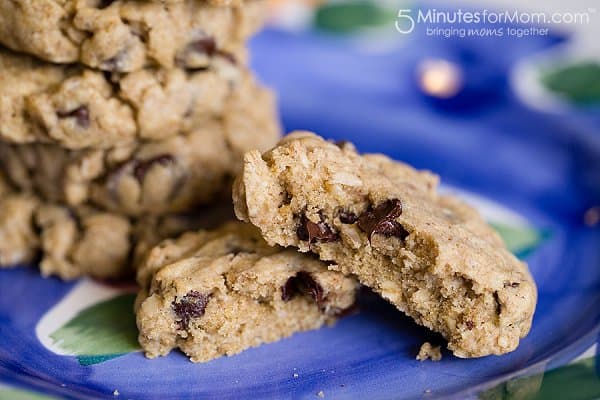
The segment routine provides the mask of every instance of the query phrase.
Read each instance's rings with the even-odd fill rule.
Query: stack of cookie
[[[264,0],[253,0],[240,4],[217,3],[200,0],[159,1],[145,0],[44,0],[34,1],[0,1],[0,211],[0,265],[9,266],[31,262],[41,253],[41,274],[70,279],[83,275],[114,279],[129,274],[137,256],[158,241],[190,227],[190,219],[180,216],[217,201],[229,192],[231,180],[240,168],[243,153],[252,149],[267,149],[277,142],[279,131],[272,94],[258,84],[247,66],[246,40],[262,26],[265,9]]]

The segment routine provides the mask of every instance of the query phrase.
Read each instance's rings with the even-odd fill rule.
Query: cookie
[[[136,312],[140,343],[148,358],[166,355],[174,348],[179,348],[194,362],[203,362],[225,355],[232,355],[260,344],[276,341],[300,331],[318,328],[324,324],[332,322],[354,304],[357,282],[352,278],[328,270],[326,264],[314,258],[297,252],[267,245],[253,226],[238,223],[231,223],[215,231],[205,231],[184,234],[181,238],[164,242],[152,250],[138,276],[141,290],[136,303]]]
[[[13,194],[0,198],[0,269],[28,265],[38,261],[42,276],[57,276],[65,280],[86,276],[104,279],[118,279],[133,274],[130,257],[133,242],[131,221],[121,216],[95,210],[89,208],[76,210],[54,204],[44,203],[34,196],[26,194]]]
[[[100,279],[117,280],[133,276],[136,265],[144,258],[151,248],[166,238],[177,236],[186,231],[217,225],[212,219],[218,218],[221,222],[229,216],[229,208],[206,209],[202,212],[190,214],[174,214],[137,219],[103,211],[87,206],[73,208],[54,203],[44,202],[29,194],[18,194],[11,191],[0,195],[0,268],[9,268],[33,264],[39,265],[42,276],[56,276],[64,280],[69,280],[85,276]]]
[[[96,69],[114,72],[133,72],[149,66],[171,69],[175,67],[194,69],[206,67],[211,57],[221,54],[225,55],[242,46],[243,42],[262,26],[265,12],[265,2],[261,0],[252,1],[241,7],[213,7],[202,1],[191,0],[168,4],[135,0],[110,1],[96,0],[13,0],[0,2],[0,43],[16,51],[24,52],[54,63],[80,63]]]
[[[32,262],[35,258],[37,254],[36,250],[39,244],[39,238],[35,231],[32,223],[35,211],[38,205],[38,201],[36,197],[26,194],[20,194],[14,193],[4,184],[0,177],[0,266],[12,267]]]
[[[245,156],[243,169],[234,186],[234,204],[237,217],[256,225],[270,245],[295,246],[302,252],[312,252],[333,263],[330,269],[357,276],[361,283],[371,288],[420,324],[440,333],[448,340],[448,347],[457,357],[476,357],[511,352],[529,331],[536,303],[536,286],[526,266],[509,252],[499,236],[475,210],[453,197],[437,193],[437,176],[392,160],[382,155],[359,155],[351,145],[330,143],[311,133],[297,132],[283,139],[278,146],[262,155],[257,151],[251,151]]]
[[[442,359],[441,348],[440,346],[434,346],[428,342],[424,342],[421,346],[415,360],[422,361],[430,360],[435,361],[439,361]]]
[[[105,148],[127,145],[138,140],[159,140],[174,136],[199,125],[208,119],[222,116],[231,95],[238,90],[243,90],[244,82],[250,79],[250,73],[230,59],[217,56],[209,68],[196,71],[189,71],[182,69],[145,69],[127,74],[108,74],[75,66],[59,66],[37,61],[30,57],[0,49],[0,68],[3,72],[0,76],[0,138],[4,141],[21,144],[39,142],[59,145],[68,149]]]
[[[194,214],[174,214],[163,216],[137,219],[103,211],[90,207],[69,208],[55,204],[41,203],[35,213],[34,225],[39,234],[40,251],[41,255],[39,266],[42,276],[56,276],[64,280],[69,280],[85,276],[100,279],[118,280],[132,277],[138,264],[155,245],[167,238],[177,236],[188,230],[212,225],[206,223],[207,215],[210,211]],[[221,216],[223,210],[216,210]]]
[[[280,136],[272,94],[249,79],[243,85],[243,93],[237,93],[228,101],[227,110],[222,118],[209,120],[191,132],[152,142],[136,142],[131,145],[105,150],[68,150],[56,145],[39,144],[11,145],[0,143],[0,165],[14,186],[21,190],[38,193],[45,201],[77,206],[91,204],[107,211],[133,216],[152,215],[186,212],[198,205],[211,202],[221,193],[230,189],[231,177],[240,170],[243,153],[255,147],[264,150],[274,145]]]
[[[102,279],[119,279],[132,275],[132,268],[130,258],[133,242],[131,221],[125,217],[85,207],[77,210],[53,204],[42,204],[36,212],[35,224],[40,232],[40,240],[42,256],[39,264],[41,275],[46,276],[58,276],[63,279],[68,280],[84,276],[89,276]]]

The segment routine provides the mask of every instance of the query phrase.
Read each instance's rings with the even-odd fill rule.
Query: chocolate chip
[[[324,242],[332,242],[338,240],[338,235],[329,225],[324,222],[315,223],[309,220],[308,219],[306,226],[308,233],[310,243],[313,243],[317,241]]]
[[[290,277],[286,282],[281,288],[282,295],[281,297],[284,302],[287,302],[291,300],[297,293],[297,281],[295,275],[294,277]]]
[[[215,57],[216,56],[219,56],[225,59],[234,65],[237,65],[237,61],[234,55],[231,53],[219,49],[214,52]]]
[[[174,163],[175,161],[174,157],[168,154],[163,154],[147,160],[139,161],[141,160],[137,160],[134,166],[133,171],[134,175],[138,181],[142,182],[145,176],[152,166],[156,164],[159,164],[163,166],[166,166]]]
[[[495,291],[493,295],[496,303],[496,314],[499,315],[501,314],[502,309],[502,305],[500,301],[499,296],[497,291]]]
[[[84,128],[88,128],[90,120],[89,119],[89,110],[87,106],[83,105],[73,110],[67,111],[57,111],[57,117],[62,119],[65,118],[75,118],[78,125]]]
[[[468,330],[472,330],[474,327],[474,322],[470,320],[467,320],[465,323],[466,327],[467,325]]]
[[[516,288],[520,286],[520,283],[519,282],[515,282],[509,283],[508,282],[504,284],[504,287],[508,287],[509,286],[513,288]]]
[[[371,206],[358,217],[358,225],[361,230],[367,234],[370,241],[373,234],[381,234],[387,237],[395,236],[402,240],[406,239],[409,234],[404,227],[394,220],[402,214],[402,202],[398,199],[391,199],[383,202],[374,208]]]
[[[395,221],[382,221],[372,233],[382,234],[387,237],[391,237],[393,236],[398,238],[404,241],[409,234],[403,226]]]
[[[255,254],[255,251],[249,250],[245,248],[238,246],[233,246],[228,252],[234,256],[238,256],[237,255],[242,253],[247,254]]]
[[[178,322],[180,329],[187,329],[191,320],[203,316],[209,301],[210,297],[197,291],[190,291],[177,302],[175,300],[172,304],[173,310],[179,319]]]
[[[119,71],[119,68],[120,58],[117,54],[117,56],[112,57],[103,61],[102,62],[100,67],[102,70],[109,71]]]
[[[339,141],[335,141],[334,144],[341,149],[342,149],[346,146],[350,144],[350,142],[346,140],[337,140]]]
[[[324,299],[323,294],[323,289],[314,279],[310,273],[304,271],[300,271],[294,276],[289,278],[281,288],[282,294],[282,300],[286,302],[291,300],[296,294],[303,294],[310,295],[316,302],[319,308],[322,308]]]
[[[187,65],[186,58],[192,53],[204,55],[208,57],[220,56],[226,59],[235,65],[236,63],[235,57],[231,54],[222,50],[218,49],[214,38],[208,36],[203,32],[199,32],[198,37],[188,43],[183,54],[183,58],[179,59],[178,63],[189,71],[203,71],[209,68],[206,65],[200,66]]]
[[[97,7],[99,9],[103,9],[108,7],[116,0],[101,0]]]
[[[213,37],[206,36],[196,39],[188,44],[187,49],[188,51],[192,51],[201,54],[205,54],[210,57],[214,55],[217,50],[216,43]]]
[[[304,213],[300,217],[300,222],[297,230],[297,234],[299,239],[310,243],[314,243],[318,241],[323,242],[332,242],[338,240],[339,237],[332,227],[323,221],[323,217],[320,213],[321,222],[315,223],[309,220]]]
[[[297,235],[299,239],[303,241],[307,241],[309,240],[309,236],[308,231],[306,226],[308,219],[305,215],[304,213],[300,215],[300,217],[299,224],[296,230]]]
[[[296,275],[301,281],[303,285],[306,289],[306,292],[309,293],[318,305],[320,308],[324,299],[323,296],[323,289],[314,279],[309,273],[305,272],[300,272]]]
[[[287,190],[284,190],[282,194],[283,199],[282,201],[282,205],[287,205],[291,204],[292,197]]]
[[[190,71],[202,71],[208,69],[207,65],[199,66],[187,65],[186,60],[191,53],[205,55],[208,57],[220,57],[226,60],[232,64],[237,65],[237,61],[234,55],[231,53],[218,48],[214,38],[206,35],[203,31],[199,31],[196,38],[189,42],[184,51],[182,57],[178,58],[178,64]]]
[[[285,301],[289,301],[294,298],[298,291],[297,287],[298,283],[296,277],[292,276],[293,277],[289,278],[281,288],[281,300]]]
[[[358,220],[358,216],[352,212],[348,211],[345,211],[341,210],[338,216],[341,222],[345,224],[353,224],[357,222]]]

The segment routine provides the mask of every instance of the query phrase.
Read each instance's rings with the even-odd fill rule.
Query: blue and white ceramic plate
[[[528,262],[539,288],[539,300],[532,330],[514,353],[477,359],[459,359],[444,351],[441,362],[418,362],[414,357],[424,339],[443,345],[441,338],[420,327],[378,298],[363,302],[360,313],[343,319],[334,327],[294,335],[288,339],[202,364],[193,364],[177,351],[163,358],[148,361],[138,349],[132,306],[134,287],[111,286],[87,280],[70,283],[40,278],[34,267],[0,271],[0,399],[37,398],[176,399],[232,398],[381,399],[443,398],[593,398],[600,395],[597,360],[594,350],[600,327],[600,229],[597,224],[600,200],[600,131],[578,130],[520,105],[510,91],[506,76],[514,56],[548,46],[561,38],[548,38],[511,43],[501,39],[485,42],[443,42],[418,36],[385,53],[367,53],[352,43],[309,31],[300,34],[274,30],[265,32],[254,42],[255,67],[266,82],[278,90],[285,128],[314,129],[329,138],[353,140],[361,151],[383,152],[421,168],[432,169],[441,175],[447,191],[458,191],[498,229],[513,252]],[[421,59],[443,55],[471,63],[464,68],[485,68],[484,87],[463,100],[459,109],[437,102],[421,94],[413,81],[413,69]],[[584,353],[582,360],[555,370]]]

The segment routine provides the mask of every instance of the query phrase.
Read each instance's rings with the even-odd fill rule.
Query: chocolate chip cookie
[[[39,260],[40,273],[44,276],[56,276],[67,281],[84,276],[102,279],[120,279],[132,276],[135,268],[153,246],[166,238],[177,236],[186,231],[216,225],[211,219],[227,220],[228,215],[227,211],[219,208],[206,209],[202,212],[189,214],[173,214],[136,219],[86,206],[72,208],[58,204],[41,201],[33,195],[11,191],[0,192],[0,268],[10,268],[30,264]]]
[[[33,220],[35,212],[39,203],[37,198],[28,194],[17,194],[0,173],[0,266],[12,267],[31,262],[35,259],[39,242],[39,238],[33,226]]]
[[[3,72],[0,76],[0,138],[6,142],[19,143],[53,143],[69,149],[107,148],[129,144],[139,140],[158,140],[170,137],[197,126],[208,119],[222,116],[232,94],[238,90],[243,90],[243,81],[248,80],[249,72],[234,63],[233,59],[216,56],[209,68],[193,71],[181,69],[145,69],[127,74],[108,74],[75,66],[59,66],[38,61],[30,57],[0,49],[0,68]]]
[[[43,204],[37,209],[35,225],[39,228],[42,257],[39,265],[42,276],[55,275],[67,280],[85,276],[89,276],[105,279],[116,279],[125,277],[132,274],[132,268],[129,263],[132,246],[132,222],[125,217],[85,207],[76,210],[54,204]]]
[[[32,263],[40,256],[40,269],[43,276],[56,275],[64,279],[70,279],[85,275],[101,278],[118,278],[131,273],[129,258],[132,244],[131,233],[131,223],[127,218],[107,213],[98,212],[88,208],[76,210],[43,202],[31,194],[7,191],[0,198],[0,268],[9,268]]]
[[[262,26],[265,12],[265,2],[261,0],[251,1],[243,6],[227,7],[214,7],[202,1],[190,0],[167,4],[134,0],[107,1],[103,0],[12,0],[0,2],[0,43],[14,50],[31,54],[39,58],[56,63],[80,63],[96,69],[115,72],[133,72],[149,66],[156,66],[169,69],[176,67],[191,69],[205,68],[213,57],[221,55],[226,57],[240,47],[247,38]]]
[[[508,251],[500,238],[475,210],[453,197],[441,195],[436,190],[438,178],[429,172],[418,171],[407,165],[376,154],[359,155],[351,145],[330,143],[311,133],[297,132],[283,139],[278,146],[262,155],[257,151],[251,151],[245,156],[243,169],[234,186],[234,204],[237,217],[256,225],[269,244],[295,247],[304,252],[313,252],[332,263],[330,269],[358,277],[363,284],[371,288],[422,325],[441,333],[448,341],[448,347],[458,357],[474,357],[511,352],[529,331],[537,297],[536,286],[526,266]]]
[[[242,81],[239,91],[228,100],[223,118],[208,120],[190,132],[151,142],[140,142],[105,150],[68,150],[58,145],[42,144],[10,145],[0,142],[0,164],[10,180],[18,189],[38,193],[45,201],[64,203],[70,206],[92,204],[108,211],[134,216],[147,214],[160,215],[169,213],[186,212],[196,205],[210,202],[221,193],[229,190],[232,176],[240,170],[243,153],[254,148],[265,150],[274,145],[280,137],[272,93],[257,85],[249,75]]]
[[[206,226],[206,213],[190,214],[173,214],[139,219],[126,217],[120,214],[105,212],[89,206],[70,208],[55,204],[41,203],[35,212],[34,226],[39,235],[39,239],[41,259],[39,265],[42,276],[57,276],[64,280],[69,280],[85,276],[101,279],[121,279],[131,277],[134,273],[136,267],[152,247],[167,238],[177,236],[188,230]]]
[[[149,358],[165,355],[175,348],[180,348],[194,362],[203,362],[225,355],[233,355],[253,346],[278,340],[298,332],[316,328],[332,322],[354,304],[357,283],[354,279],[328,269],[326,264],[312,257],[297,252],[267,245],[253,226],[239,223],[231,223],[215,231],[203,231],[185,234],[177,240],[168,240],[154,248],[139,271],[138,279],[142,288],[136,303],[140,343]]]

